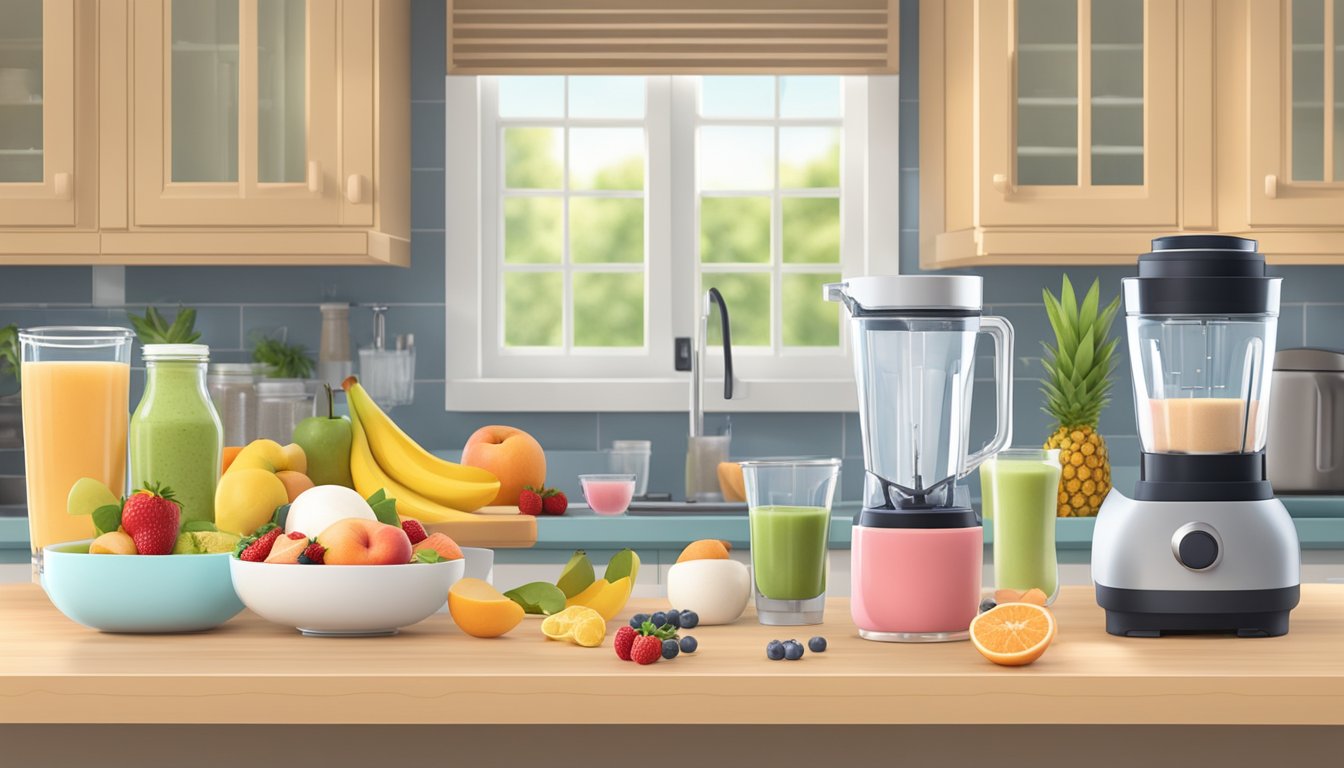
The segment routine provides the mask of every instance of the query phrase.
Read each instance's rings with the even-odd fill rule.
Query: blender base
[[[1217,591],[1163,591],[1120,589],[1096,585],[1098,602],[1106,610],[1106,629],[1109,634],[1130,637],[1156,637],[1186,634],[1230,634],[1239,637],[1275,637],[1288,634],[1290,610],[1298,605],[1300,590],[1297,586],[1273,589]]]
[[[900,643],[932,643],[961,641],[968,640],[970,636],[969,630],[950,632],[887,632],[859,629],[859,636],[864,639],[877,642]]]

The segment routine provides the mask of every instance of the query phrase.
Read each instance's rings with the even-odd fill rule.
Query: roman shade
[[[740,73],[779,74],[891,74],[897,72],[899,0],[448,0],[448,74],[707,74]]]

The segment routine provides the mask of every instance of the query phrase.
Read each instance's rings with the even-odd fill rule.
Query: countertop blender
[[[862,638],[888,642],[936,642],[966,639],[980,600],[983,554],[982,524],[957,481],[1008,444],[1011,438],[1012,367],[1013,331],[1003,318],[982,316],[981,278],[976,276],[872,276],[825,286],[827,300],[843,302],[849,310],[866,474],[863,507],[854,523],[851,550],[851,611]],[[987,446],[971,455],[967,451],[976,336],[986,332],[994,342],[997,415],[996,434]]]
[[[1299,598],[1299,544],[1292,520],[1267,481],[1265,453],[1269,396],[1282,279],[1269,277],[1255,240],[1219,235],[1183,235],[1155,239],[1152,252],[1139,257],[1139,276],[1122,281],[1139,436],[1142,446],[1140,478],[1130,499],[1113,489],[1101,508],[1094,531],[1091,565],[1098,603],[1105,609],[1108,633],[1149,638],[1172,633],[1215,632],[1254,637],[1284,635]]]

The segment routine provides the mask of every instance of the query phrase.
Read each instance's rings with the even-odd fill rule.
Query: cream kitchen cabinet
[[[6,38],[41,47],[40,101],[46,114],[33,138],[11,139],[9,130],[0,130],[0,197],[32,207],[33,215],[19,215],[0,204],[0,263],[196,264],[404,264],[409,262],[409,4],[407,0],[16,0],[0,12],[14,14],[13,5],[40,8],[41,27],[0,24],[0,127],[23,126],[5,115]],[[12,142],[38,152],[37,159],[7,165],[4,151]]]

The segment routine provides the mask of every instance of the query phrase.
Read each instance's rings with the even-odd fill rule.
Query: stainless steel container
[[[1321,349],[1304,348],[1280,350],[1275,357],[1270,405],[1266,454],[1269,480],[1276,492],[1310,494],[1344,493],[1344,353]]]

